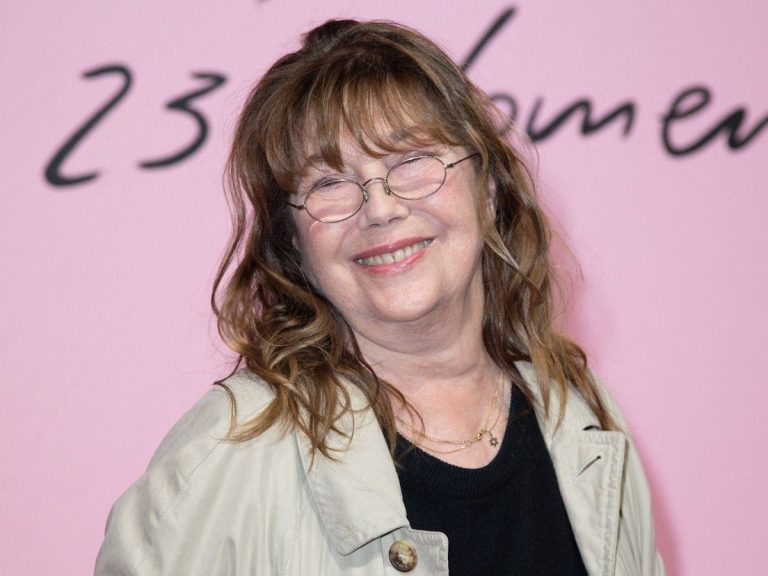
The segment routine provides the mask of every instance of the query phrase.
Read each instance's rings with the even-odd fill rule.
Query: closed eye
[[[313,185],[310,189],[311,192],[330,191],[341,186],[349,184],[351,180],[344,178],[335,178],[321,181]]]
[[[430,157],[436,157],[440,156],[440,152],[438,150],[429,148],[431,149],[418,149],[410,150],[397,156],[392,164],[395,164],[405,162],[415,158],[427,156]]]

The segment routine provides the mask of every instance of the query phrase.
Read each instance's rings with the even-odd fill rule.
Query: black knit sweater
[[[445,533],[449,541],[449,569],[452,576],[538,575],[565,576],[587,574],[575,541],[559,489],[553,466],[534,413],[525,397],[517,388],[513,388],[509,421],[498,453],[491,463],[479,469],[462,468],[444,462],[418,449],[414,449],[400,459],[402,466],[398,472],[408,517],[413,528]],[[411,445],[402,437],[398,437],[397,456],[402,455]]]

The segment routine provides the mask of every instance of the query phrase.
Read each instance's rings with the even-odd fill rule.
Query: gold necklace
[[[494,447],[498,445],[499,441],[492,431],[497,424],[501,416],[502,410],[499,410],[493,423],[489,426],[490,420],[496,409],[503,385],[504,381],[504,373],[501,372],[495,394],[490,408],[483,425],[477,434],[472,438],[468,440],[449,440],[432,437],[399,418],[395,418],[399,423],[418,436],[436,444],[458,446],[455,448],[444,450],[425,447],[422,443],[416,441],[411,439],[412,444],[431,452],[443,454],[449,454],[458,452],[464,450],[481,441],[486,435],[489,436],[489,444]]]

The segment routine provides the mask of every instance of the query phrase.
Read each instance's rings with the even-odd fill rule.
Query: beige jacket
[[[247,443],[224,442],[230,419],[229,399],[221,389],[213,388],[175,425],[155,454],[146,473],[121,496],[110,513],[105,538],[96,562],[96,576],[136,575],[220,576],[229,575],[399,575],[389,558],[392,544],[416,553],[405,565],[411,575],[448,575],[448,541],[444,534],[410,529],[396,473],[380,428],[370,410],[355,415],[353,440],[335,446],[342,450],[335,462],[318,455],[310,467],[308,443],[301,434],[274,429]],[[637,454],[624,433],[599,431],[596,418],[576,394],[570,394],[564,421],[555,432],[552,419],[539,418],[580,552],[590,575],[659,575],[665,573],[655,547],[649,490]],[[240,418],[247,418],[261,411],[273,397],[267,385],[248,373],[239,373],[226,382],[236,395]],[[518,368],[534,390],[538,391],[530,365],[520,364]]]

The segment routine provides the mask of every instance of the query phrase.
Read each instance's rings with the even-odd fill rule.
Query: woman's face
[[[296,239],[305,273],[314,286],[332,302],[357,333],[374,338],[374,331],[394,324],[446,319],[446,315],[462,315],[471,305],[482,310],[483,294],[480,259],[483,243],[476,207],[476,175],[472,159],[448,169],[446,180],[437,193],[421,200],[405,200],[386,194],[381,180],[368,185],[369,199],[353,217],[337,223],[320,223],[303,211],[294,211],[297,233]],[[437,156],[447,164],[467,156],[467,149],[438,146],[376,158],[366,155],[355,143],[348,142],[342,146],[344,166],[343,175],[327,166],[312,167],[300,182],[300,192],[292,197],[291,202],[304,203],[303,194],[316,183],[329,177],[342,176],[361,182],[377,177],[383,178],[394,164],[416,153],[425,153]]]

